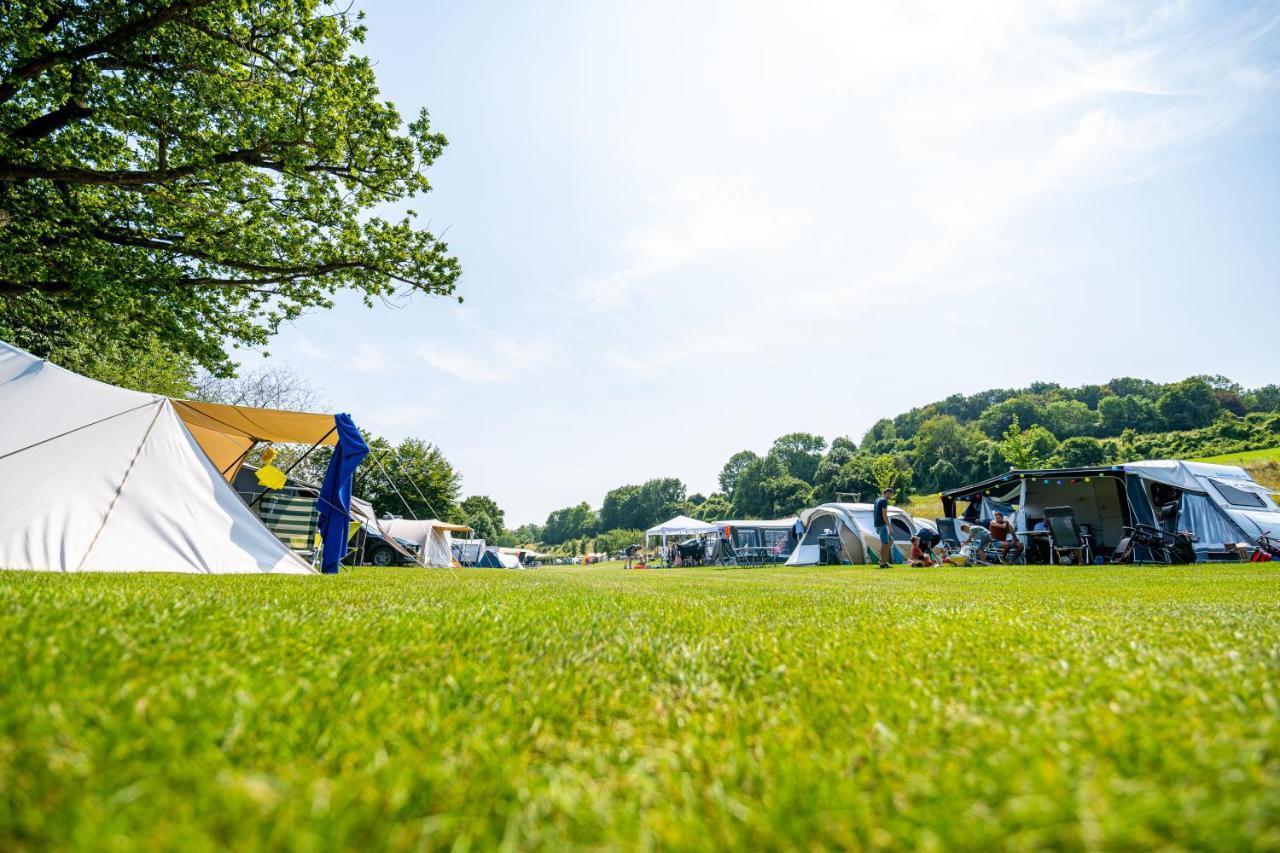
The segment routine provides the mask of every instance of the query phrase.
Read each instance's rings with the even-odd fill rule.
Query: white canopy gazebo
[[[688,536],[715,533],[718,529],[715,524],[701,521],[682,515],[677,516],[646,531],[646,551],[649,551],[649,539],[661,537],[662,541],[664,560],[667,552],[667,536]]]

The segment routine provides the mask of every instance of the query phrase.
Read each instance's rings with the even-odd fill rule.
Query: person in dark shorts
[[[993,519],[988,528],[992,540],[1000,546],[1000,558],[1002,562],[1008,562],[1011,550],[1015,560],[1021,556],[1023,549],[1022,543],[1018,540],[1013,523],[1005,518],[1002,512],[996,511]]]
[[[890,501],[894,494],[894,490],[890,488],[884,490],[872,505],[873,521],[879,540],[879,569],[889,569],[892,552],[892,541],[887,512]]]

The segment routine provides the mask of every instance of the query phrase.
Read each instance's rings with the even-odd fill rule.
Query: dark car
[[[405,555],[393,548],[384,535],[370,527],[366,527],[364,533],[363,557],[359,562],[365,565],[384,566],[407,565],[416,565],[416,559]],[[416,555],[417,544],[396,537],[396,541],[403,550]]]

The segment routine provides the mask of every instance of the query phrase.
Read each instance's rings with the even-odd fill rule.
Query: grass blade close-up
[[[1130,566],[876,571],[870,568],[651,571],[566,567],[535,572],[359,570],[331,578],[0,574],[0,846],[8,850],[203,848],[661,847],[1280,848],[1280,619],[1275,568]]]

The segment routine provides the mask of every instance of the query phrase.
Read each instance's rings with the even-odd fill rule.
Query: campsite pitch
[[[1280,848],[1280,570],[1268,567],[974,569],[878,572],[871,568],[637,571],[589,567],[526,571],[359,570],[334,577],[69,576],[0,572],[0,849],[237,848],[671,846],[684,848],[813,846]]]

